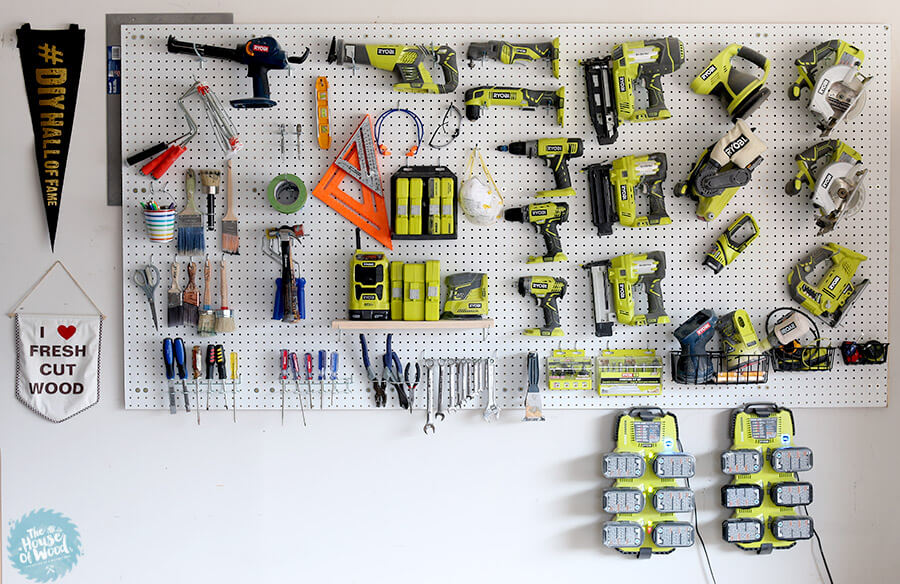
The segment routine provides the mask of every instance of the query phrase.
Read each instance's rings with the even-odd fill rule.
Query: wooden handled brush
[[[223,258],[220,265],[220,292],[221,308],[216,315],[215,328],[216,332],[221,333],[234,331],[236,327],[233,315],[232,310],[228,308],[228,297],[227,274],[226,262]]]
[[[205,241],[201,214],[195,200],[196,182],[196,176],[193,169],[188,169],[186,175],[185,189],[187,198],[185,207],[178,215],[177,248],[177,252],[182,255],[201,254],[205,251]]]
[[[181,326],[183,322],[182,291],[178,283],[179,271],[179,263],[173,261],[171,265],[171,272],[172,284],[168,292],[168,299],[167,322],[169,327]]]
[[[183,303],[182,307],[183,315],[183,323],[190,325],[197,325],[199,316],[199,297],[200,293],[195,281],[197,266],[196,262],[190,262],[187,267],[188,277],[188,283],[183,294]]]
[[[237,255],[239,247],[238,222],[235,210],[236,204],[233,191],[232,168],[232,161],[228,160],[226,164],[226,212],[222,220],[222,249],[224,253]]]
[[[203,309],[199,316],[198,325],[198,333],[202,335],[211,335],[215,333],[215,313],[212,308],[211,279],[211,267],[209,259],[207,257],[204,269]]]

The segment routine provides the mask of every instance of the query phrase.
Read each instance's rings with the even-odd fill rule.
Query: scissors
[[[158,332],[158,319],[155,304],[155,291],[160,281],[160,273],[158,269],[152,262],[152,255],[150,262],[143,267],[135,270],[133,276],[133,280],[142,290],[146,296],[149,304],[153,321]]]

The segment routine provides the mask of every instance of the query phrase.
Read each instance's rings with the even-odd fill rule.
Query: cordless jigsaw
[[[793,299],[809,312],[833,327],[837,326],[868,285],[870,280],[865,279],[855,285],[852,280],[859,266],[868,257],[830,242],[814,250],[799,261],[788,274],[787,279],[789,291]],[[819,264],[828,260],[831,264],[817,284],[807,280]]]

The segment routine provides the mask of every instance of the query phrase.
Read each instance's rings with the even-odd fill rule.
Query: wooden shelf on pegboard
[[[375,321],[342,319],[332,321],[332,328],[341,331],[364,331],[368,330],[385,331],[401,331],[444,332],[460,330],[482,330],[485,339],[488,329],[495,327],[494,319],[489,319],[420,321],[379,320]]]

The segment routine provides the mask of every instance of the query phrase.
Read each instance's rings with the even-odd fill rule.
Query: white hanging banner
[[[99,360],[102,320],[100,316],[75,317],[25,314],[16,314],[16,324],[18,347],[17,372],[17,397],[34,412],[54,422],[61,422],[83,411],[99,401]]]
[[[63,422],[99,402],[100,352],[103,314],[68,270],[58,260],[28,292],[9,315],[15,318],[17,355],[16,366],[16,396],[32,411],[53,422]],[[18,309],[58,264],[99,313],[95,315],[65,315],[18,313]]]

